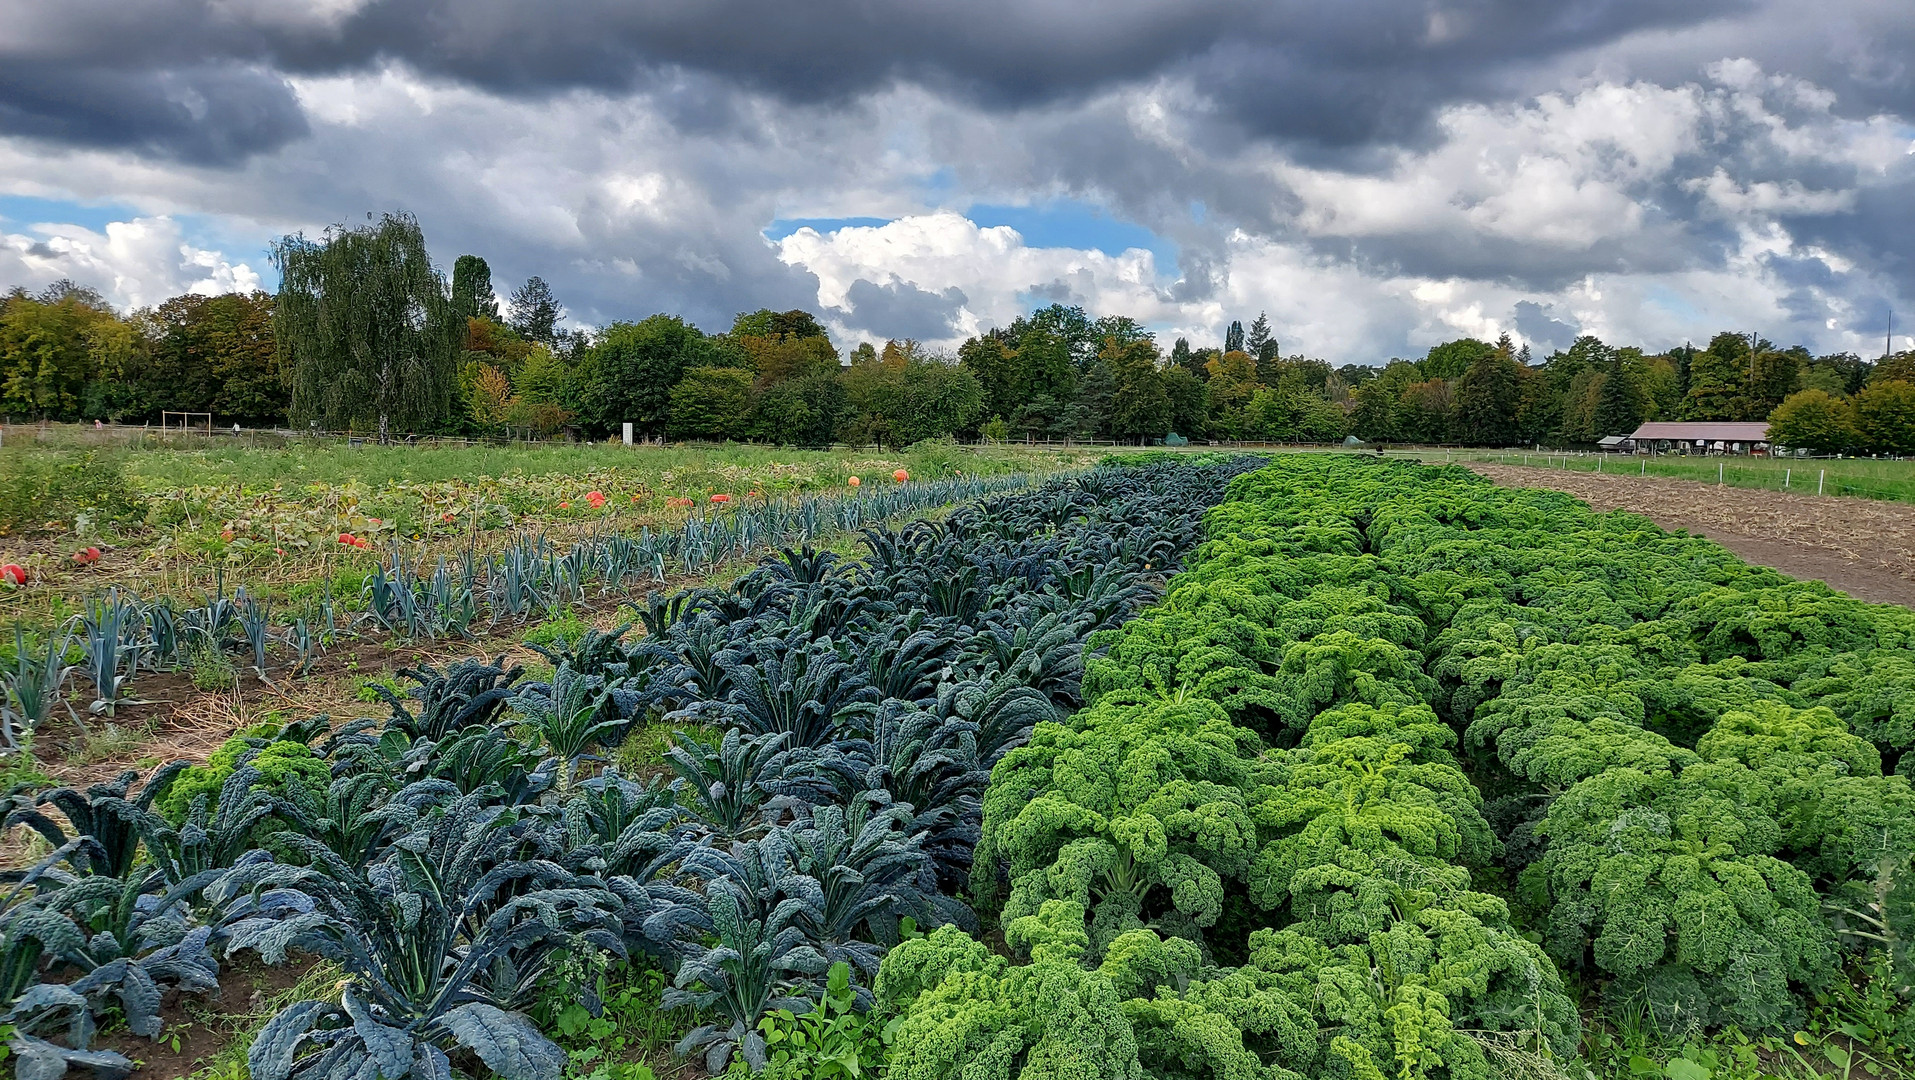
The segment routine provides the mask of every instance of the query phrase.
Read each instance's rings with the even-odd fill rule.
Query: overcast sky
[[[946,346],[1052,299],[1139,318],[1170,339],[1215,344],[1228,320],[1267,311],[1285,351],[1373,364],[1458,336],[1509,333],[1543,353],[1582,332],[1659,349],[1729,327],[1816,349],[1879,355],[1892,309],[1899,350],[1915,325],[1915,9],[1910,0],[860,0],[138,0],[0,0],[0,287],[73,277],[129,308],[180,293],[275,285],[265,246],[275,236],[401,209],[417,215],[441,264],[469,251],[488,258],[500,290],[542,274],[582,326],[672,311],[715,331],[741,309],[805,307],[822,313],[841,345],[906,336]]]

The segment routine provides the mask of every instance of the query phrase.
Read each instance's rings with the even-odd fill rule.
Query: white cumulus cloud
[[[100,232],[68,224],[35,224],[20,232],[0,232],[0,280],[32,288],[65,278],[93,288],[121,309],[148,307],[185,292],[210,295],[261,288],[261,275],[250,265],[186,242],[179,224],[166,215],[107,223]]]

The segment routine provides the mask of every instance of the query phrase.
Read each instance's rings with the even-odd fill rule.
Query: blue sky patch
[[[230,263],[248,265],[260,275],[262,287],[271,292],[278,288],[278,274],[271,264],[267,248],[275,237],[259,231],[251,221],[198,213],[176,213],[168,215],[179,228],[182,241],[197,248],[217,252]],[[36,225],[73,225],[104,236],[108,224],[163,215],[112,202],[95,203],[12,194],[0,194],[0,231],[30,233]]]
[[[1658,283],[1653,283],[1645,291],[1645,301],[1685,321],[1699,322],[1704,314],[1687,298],[1665,285]]]
[[[1113,256],[1135,247],[1150,250],[1156,256],[1158,272],[1175,277],[1176,247],[1145,227],[1112,217],[1095,205],[1077,200],[1054,200],[1046,203],[1024,206],[1015,205],[973,204],[965,215],[981,227],[1008,226],[1017,230],[1030,247],[1057,247],[1100,251]]]
[[[20,231],[31,225],[46,223],[70,224],[102,233],[109,222],[130,220],[141,215],[135,210],[125,206],[108,203],[92,204],[22,195],[0,195],[0,221],[9,231]]]

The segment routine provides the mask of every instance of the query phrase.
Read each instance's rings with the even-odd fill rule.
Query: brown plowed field
[[[1602,511],[1620,509],[1644,515],[1668,529],[1684,529],[1722,544],[1749,562],[1772,567],[1795,577],[1818,579],[1859,599],[1915,607],[1915,505],[1847,497],[1802,495],[1710,485],[1691,481],[1576,472],[1484,463],[1469,466],[1503,486],[1553,489],[1570,493]]]

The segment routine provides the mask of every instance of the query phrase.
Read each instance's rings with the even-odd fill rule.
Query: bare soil
[[[141,1077],[178,1078],[193,1075],[246,1028],[257,1022],[272,999],[299,983],[310,968],[313,961],[297,957],[278,967],[267,966],[248,954],[224,962],[219,978],[220,990],[210,998],[169,991],[162,1003],[161,1016],[165,1026],[161,1040],[150,1041],[123,1030],[104,1034],[95,1041],[95,1048],[115,1050],[138,1063]]]
[[[1750,563],[1772,567],[1793,577],[1820,580],[1860,600],[1915,607],[1915,505],[1835,496],[1819,496],[1736,488],[1675,479],[1575,472],[1495,464],[1471,464],[1471,468],[1504,486],[1552,489],[1572,494],[1601,512],[1620,509],[1646,516],[1668,530],[1680,529],[1719,543]]]

